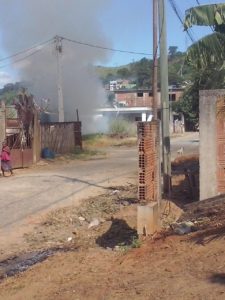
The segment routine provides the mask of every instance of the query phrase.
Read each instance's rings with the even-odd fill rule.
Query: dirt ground
[[[151,237],[137,238],[136,227],[137,187],[132,184],[124,186],[113,186],[100,196],[87,199],[79,208],[72,206],[57,209],[44,216],[40,224],[36,225],[33,231],[24,236],[23,246],[20,245],[21,252],[7,257],[7,253],[1,253],[0,270],[0,299],[9,300],[39,299],[56,300],[78,299],[82,300],[135,299],[151,300],[160,299],[225,299],[225,198],[221,197],[201,202],[193,202],[193,197],[188,188],[188,181],[184,174],[184,169],[196,170],[198,162],[196,157],[178,158],[173,165],[173,180],[174,188],[170,201],[166,200],[162,201],[162,231]],[[191,221],[196,225],[194,231],[186,235],[180,236],[176,235],[169,224],[176,220]],[[89,228],[92,221],[96,222],[97,218],[97,225]]]

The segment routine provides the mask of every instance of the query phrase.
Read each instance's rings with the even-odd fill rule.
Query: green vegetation
[[[215,5],[205,5],[191,8],[186,11],[186,15],[184,23],[184,27],[186,30],[194,25],[204,26],[211,26],[214,32],[193,44],[188,50],[185,60],[185,65],[189,66],[192,79],[191,84],[186,87],[182,102],[173,104],[173,109],[178,112],[183,112],[187,123],[190,129],[194,129],[198,126],[199,112],[199,91],[207,89],[219,89],[225,87],[225,67],[224,63],[225,59],[225,4],[217,4]]]
[[[213,33],[206,36],[195,43],[188,49],[187,54],[187,60],[190,65],[199,72],[199,71],[203,71],[206,69],[213,68],[214,70],[218,70],[224,67],[225,54],[224,50],[225,44],[225,4],[223,4],[201,5],[203,6],[193,7],[186,11],[184,25],[184,29],[187,30],[191,27],[195,25],[200,26],[211,26]]]
[[[134,123],[129,122],[125,120],[119,119],[115,119],[117,120],[113,120],[110,124],[109,133],[111,136],[126,137],[130,137],[135,136],[137,131],[136,126],[136,124]]]
[[[110,80],[124,79],[128,79],[134,84],[134,88],[150,88],[152,79],[152,64],[153,64],[152,60],[146,58],[142,58],[142,59],[136,62],[131,63],[127,65],[119,67],[100,67],[100,66],[96,68],[97,73],[104,84],[108,84]],[[176,46],[170,46],[168,51],[169,57],[168,55],[169,61],[169,84],[173,85],[177,85],[184,84],[188,80],[192,78],[190,71],[190,67],[188,65],[184,65],[186,54],[178,51]]]
[[[11,105],[13,104],[16,97],[19,92],[24,84],[25,83],[21,83],[17,82],[18,83],[9,83],[5,85],[1,90],[0,88],[0,101],[4,101],[6,105]]]
[[[133,236],[132,239],[131,244],[127,244],[126,242],[118,244],[119,250],[121,250],[121,251],[126,253],[128,251],[131,249],[133,249],[140,248],[141,246],[141,241],[137,236]]]

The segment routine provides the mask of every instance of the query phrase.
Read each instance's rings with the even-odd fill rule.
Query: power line
[[[126,53],[130,54],[139,55],[152,56],[153,54],[142,52],[138,52],[134,51],[124,50],[112,48],[107,47],[93,44],[85,42],[83,42],[71,39],[64,37],[59,37],[63,40],[64,40],[77,44],[99,49],[111,51],[115,52]]]
[[[182,19],[181,14],[178,10],[178,7],[174,0],[169,0],[171,6],[174,12],[182,25],[183,27],[183,17]],[[194,43],[195,42],[194,38],[192,34],[189,30],[187,30],[187,34],[192,42]]]
[[[17,63],[26,59],[41,51],[43,48],[40,48],[35,51],[27,55],[12,62],[8,63],[4,65],[0,65],[0,69],[3,68],[4,68],[13,64]]]
[[[3,68],[15,63],[16,63],[28,58],[28,57],[32,56],[41,50],[43,50],[38,47],[45,46],[55,40],[55,37],[48,40],[38,44],[25,49],[18,52],[9,56],[2,58],[0,58],[0,62],[2,62],[13,58],[31,51],[35,49],[38,49],[22,58],[20,58],[10,63],[0,66],[0,68]],[[143,52],[138,52],[126,50],[117,49],[101,46],[83,42],[71,39],[64,37],[58,37],[62,39],[60,40],[65,40],[73,43],[99,49],[117,52],[124,53],[132,54],[137,55],[152,56],[152,54]]]
[[[52,41],[53,41],[53,38],[52,38],[48,40],[38,44],[26,49],[20,51],[7,57],[1,58],[0,57],[0,62],[13,58],[17,56],[28,52],[34,49],[48,44]]]

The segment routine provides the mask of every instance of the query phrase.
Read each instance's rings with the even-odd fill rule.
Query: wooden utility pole
[[[158,60],[157,56],[158,48],[158,0],[153,0],[153,73],[152,82],[153,102],[153,119],[155,120],[157,119],[158,111],[158,95],[157,82]]]
[[[171,190],[171,163],[170,140],[170,109],[169,105],[168,82],[168,62],[167,43],[166,20],[166,9],[165,0],[159,0],[159,28],[160,38],[159,36],[160,44],[160,71],[161,93],[162,117],[162,144],[163,150],[162,148],[163,156],[163,185],[164,193],[170,194]]]
[[[55,46],[57,58],[57,80],[58,98],[58,118],[59,122],[64,122],[64,101],[63,97],[62,80],[62,38],[58,36],[55,37],[55,42],[56,46]]]

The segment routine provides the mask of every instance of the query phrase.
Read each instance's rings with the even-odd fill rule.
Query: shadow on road
[[[218,284],[225,285],[225,273],[214,273],[209,279],[211,283],[215,283]]]
[[[118,245],[127,246],[131,245],[133,243],[134,239],[138,237],[137,232],[136,230],[131,228],[124,220],[115,218],[117,219],[112,219],[112,223],[111,226],[107,232],[106,232],[101,236],[96,239],[96,243],[100,246],[104,248],[108,247],[113,248]]]
[[[172,164],[172,187],[171,200],[178,206],[182,208],[185,204],[197,201],[199,200],[199,161],[197,156],[179,156]]]
[[[54,175],[54,177],[58,177],[64,179],[69,182],[78,183],[76,182],[81,183],[88,185],[88,186],[92,186],[105,189],[107,190],[111,190],[115,189],[111,187],[106,187],[97,183],[95,183],[88,181],[83,180],[76,178],[70,177],[59,175]]]

